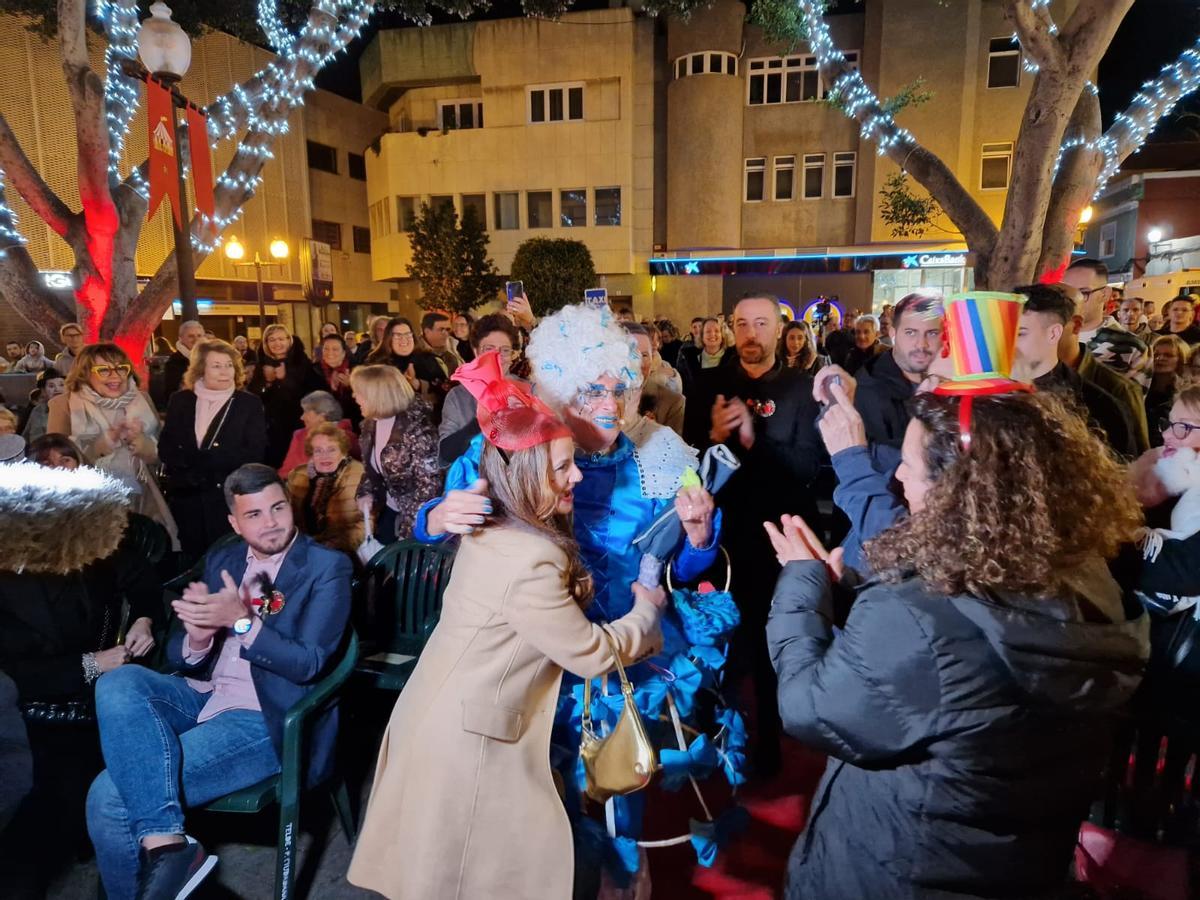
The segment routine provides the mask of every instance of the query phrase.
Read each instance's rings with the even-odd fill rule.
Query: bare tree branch
[[[34,168],[2,113],[0,113],[0,166],[9,185],[17,191],[36,214],[58,234],[65,239],[69,239],[69,234],[77,218]]]
[[[1081,214],[1093,195],[1097,179],[1105,158],[1094,142],[1102,127],[1100,104],[1097,93],[1084,89],[1068,123],[1067,136],[1071,146],[1064,151],[1052,186],[1041,253],[1035,272],[1036,278],[1060,270],[1069,262],[1074,243],[1075,230]]]
[[[1012,25],[1024,53],[1042,70],[1058,71],[1064,66],[1066,59],[1062,48],[1054,36],[1055,27],[1046,6],[1040,5],[1035,9],[1031,0],[1005,0],[1003,7],[1004,16]]]
[[[72,318],[72,311],[62,303],[57,294],[45,287],[36,264],[25,246],[21,244],[0,247],[0,293],[19,315],[31,324],[44,339],[56,340],[59,326]],[[0,182],[0,206],[6,206],[4,184]]]
[[[1181,53],[1180,57],[1163,69],[1159,77],[1147,83],[1124,112],[1118,114],[1103,137],[1111,149],[1114,168],[1138,148],[1166,114],[1169,114],[1179,101],[1200,87],[1200,37],[1192,46]]]

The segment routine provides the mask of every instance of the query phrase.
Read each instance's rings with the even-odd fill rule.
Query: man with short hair
[[[234,337],[232,344],[239,353],[244,354],[249,350],[249,343],[245,335],[238,335]]]
[[[1118,307],[1117,318],[1120,325],[1132,333],[1149,346],[1150,341],[1154,336],[1148,324],[1144,310],[1144,302],[1138,297],[1124,297]]]
[[[24,355],[24,348],[22,344],[16,341],[8,341],[5,346],[5,357],[10,367],[20,360]]]
[[[191,362],[191,351],[205,336],[205,329],[198,321],[190,320],[180,324],[175,348],[165,363],[159,396],[154,398],[160,410],[165,409],[171,395],[181,388],[183,378]]]
[[[1063,282],[1079,291],[1082,297],[1080,312],[1082,323],[1079,339],[1086,344],[1097,360],[1121,374],[1132,378],[1145,388],[1149,384],[1151,363],[1146,344],[1131,331],[1122,326],[1117,319],[1106,314],[1113,290],[1108,286],[1109,270],[1103,262],[1093,259],[1082,259],[1072,263],[1063,276]]]
[[[857,387],[855,405],[863,419],[868,439],[872,444],[885,444],[900,449],[910,417],[908,402],[925,376],[941,349],[944,311],[941,297],[928,294],[912,293],[902,298],[894,309],[891,330],[892,348],[867,360],[856,374]]]
[[[636,319],[632,308],[628,306],[623,305],[614,308],[613,313],[615,321],[622,324],[629,323],[635,323]]]
[[[76,323],[66,323],[60,327],[59,332],[60,341],[64,347],[63,351],[56,355],[54,362],[55,369],[65,378],[70,372],[79,353],[83,349],[85,342],[82,327]]]
[[[1166,322],[1163,328],[1157,334],[1164,335],[1172,334],[1178,337],[1190,346],[1195,346],[1200,343],[1200,325],[1195,322],[1196,306],[1196,295],[1181,295],[1170,300],[1166,313]]]
[[[854,327],[854,345],[846,355],[843,366],[849,373],[853,374],[867,362],[879,355],[886,349],[879,339],[879,320],[875,315],[865,314],[857,317]]]
[[[1013,377],[1032,383],[1037,389],[1057,392],[1073,400],[1081,414],[1085,414],[1105,435],[1109,444],[1118,455],[1131,460],[1138,454],[1135,429],[1123,404],[1109,392],[1083,377],[1060,359],[1060,351],[1064,341],[1076,341],[1079,335],[1063,336],[1074,328],[1077,301],[1059,287],[1039,284],[1016,288],[1015,292],[1026,296],[1018,330]]]
[[[690,324],[691,343],[694,348],[699,349],[702,345],[702,328],[705,320],[704,317],[694,317]]]
[[[783,323],[778,297],[751,293],[738,302],[733,317],[737,359],[728,365],[699,371],[685,411],[685,441],[701,449],[722,442],[742,463],[717,498],[724,515],[723,535],[733,566],[733,594],[742,612],[742,623],[737,632],[731,665],[737,673],[752,674],[755,687],[758,733],[754,764],[761,774],[768,775],[778,768],[780,728],[775,690],[777,682],[766,650],[765,623],[780,566],[762,525],[790,511],[812,522],[817,521],[816,497],[813,488],[824,454],[816,424],[819,408],[812,396],[812,378],[786,367],[776,354]]]
[[[452,328],[450,317],[444,313],[433,311],[425,314],[421,319],[422,336],[430,354],[437,360],[438,364],[447,380],[462,363],[461,357],[455,352],[450,343]]]
[[[231,473],[224,485],[231,526],[244,540],[208,555],[203,581],[190,584],[173,604],[179,622],[167,641],[167,659],[181,675],[165,675],[143,667],[125,666],[100,676],[96,684],[96,713],[106,766],[89,790],[87,817],[101,879],[109,898],[173,898],[187,896],[212,869],[217,859],[184,832],[184,807],[195,808],[279,773],[285,715],[335,662],[349,616],[352,567],[346,555],[326,548],[297,531],[286,486],[274,469],[253,463]],[[318,783],[333,772],[338,712],[330,710],[314,723],[305,757],[308,784]]]

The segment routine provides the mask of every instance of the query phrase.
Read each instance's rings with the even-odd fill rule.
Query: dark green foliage
[[[880,210],[883,221],[889,225],[894,237],[921,237],[934,225],[934,219],[943,214],[937,201],[926,194],[919,196],[912,193],[906,172],[900,171],[889,176],[880,192]]]
[[[465,312],[494,299],[503,282],[487,252],[489,237],[471,209],[460,222],[453,204],[440,204],[434,207],[424,204],[410,234],[414,261],[407,267],[408,274],[421,282],[422,296],[419,302],[423,308]]]
[[[511,278],[522,282],[534,313],[539,316],[544,316],[569,304],[582,302],[584,290],[596,286],[597,277],[589,249],[582,241],[563,239],[533,238],[522,243],[517,249],[512,265]]]

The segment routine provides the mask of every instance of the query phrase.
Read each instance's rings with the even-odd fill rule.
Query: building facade
[[[387,126],[387,116],[325,92],[314,91],[291,120],[289,132],[277,138],[258,189],[226,236],[236,235],[252,258],[256,250],[267,259],[270,241],[283,237],[291,247],[291,256],[282,266],[263,269],[268,316],[290,324],[308,345],[325,317],[359,329],[370,311],[386,312],[395,286],[372,281],[369,245],[361,236],[355,253],[355,229],[367,226],[365,174],[352,178],[349,153],[360,154]],[[0,109],[38,171],[69,207],[78,205],[74,126],[57,46],[29,30],[25,18],[0,14]],[[235,266],[219,251],[208,256],[196,269],[197,293],[201,321],[221,338],[258,334],[258,307],[254,269]],[[193,40],[191,67],[179,87],[195,103],[206,104],[270,62],[271,53],[216,31]],[[345,236],[341,251],[333,251],[335,305],[327,309],[314,309],[302,298],[298,254],[303,238],[330,238],[330,229],[314,235],[323,223],[338,223]],[[10,189],[6,192],[36,265],[70,298],[74,281],[71,249]],[[174,249],[169,204],[165,202],[142,229],[135,256],[139,278],[148,279]],[[125,144],[123,169],[139,164],[148,154],[144,103],[133,119]],[[31,328],[0,297],[0,338],[24,340],[36,337]],[[339,167],[336,174],[310,168],[309,140],[334,149]],[[237,142],[224,141],[213,149],[214,172],[221,172],[232,158]],[[94,71],[104,72],[104,42],[89,34],[89,52]],[[161,331],[173,341],[178,324],[173,310],[168,312]]]
[[[918,240],[897,240],[879,214],[879,192],[898,169],[859,136],[858,126],[822,100],[827,93],[811,53],[770,44],[736,0],[720,0],[686,20],[644,17],[627,8],[566,14],[559,22],[516,19],[381,31],[360,59],[365,104],[387,112],[390,129],[367,159],[375,278],[399,280],[406,300],[420,290],[406,275],[411,257],[406,229],[423,202],[447,202],[485,217],[497,268],[506,273],[518,244],[533,236],[576,238],[587,243],[611,297],[628,298],[639,314],[665,314],[680,319],[726,309],[746,290],[772,290],[799,307],[821,294],[863,310],[896,299],[919,285],[957,291],[967,283],[967,250],[946,220]],[[902,114],[901,122],[953,169],[984,209],[998,221],[1003,213],[1014,147],[1030,85],[998,0],[974,0],[952,7],[874,0],[851,14],[830,17],[834,40],[882,97],[893,96],[920,79],[930,99]]]

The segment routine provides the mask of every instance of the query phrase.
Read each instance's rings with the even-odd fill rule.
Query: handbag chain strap
[[[626,702],[632,702],[633,690],[621,661],[619,651],[613,636],[605,625],[601,624],[600,627],[607,640],[621,684],[621,689],[626,698]],[[591,716],[591,678],[584,680],[584,707],[581,718],[583,730],[590,733],[592,729]],[[606,674],[600,678],[606,678]]]

